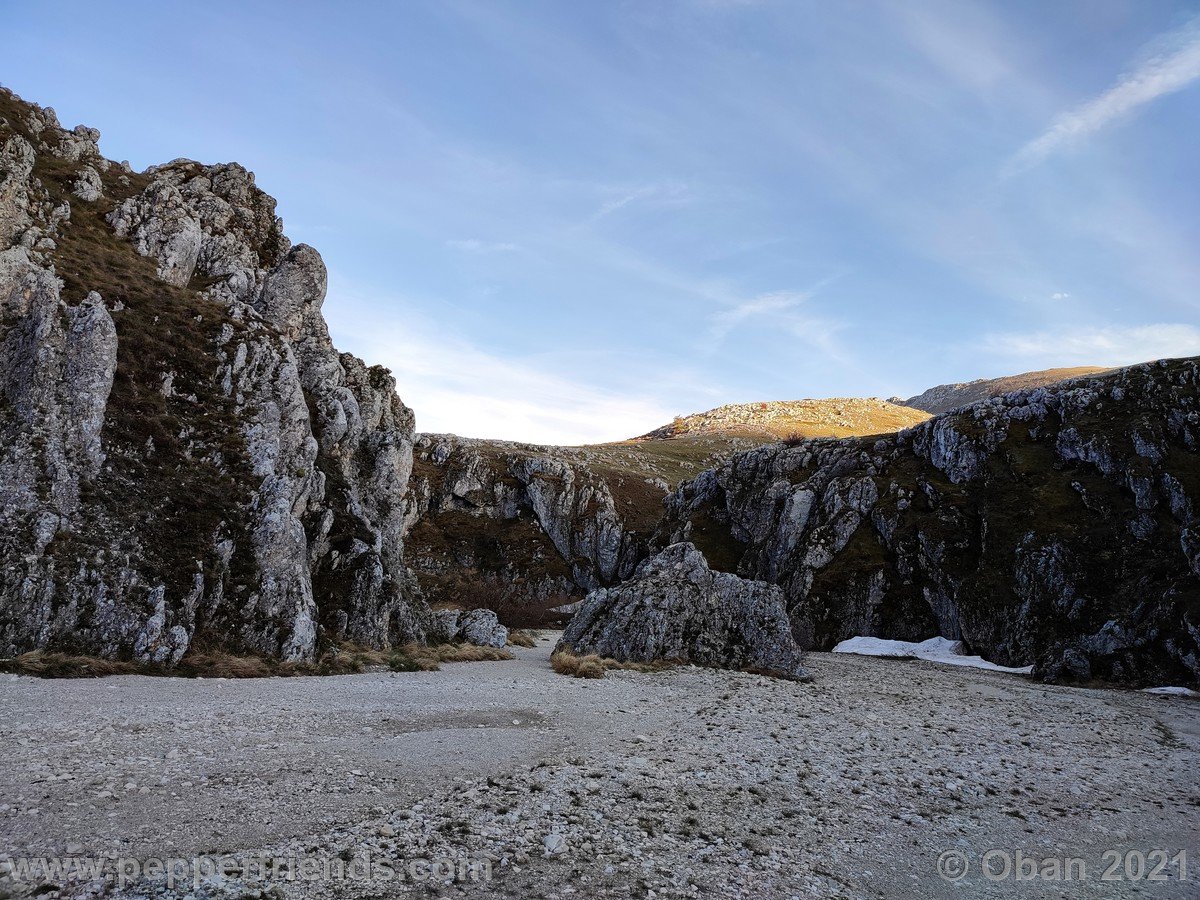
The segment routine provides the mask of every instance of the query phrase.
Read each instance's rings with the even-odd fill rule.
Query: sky
[[[1,0],[0,83],[58,112],[61,122],[99,127],[104,155],[142,168],[179,157],[245,164],[276,199],[290,239],[317,247],[330,270],[325,312],[338,347],[390,368],[422,431],[554,443],[618,440],[722,403],[838,396],[909,396],[936,384],[1065,365],[1119,365],[1200,351],[1200,0],[915,0],[911,2],[772,0],[408,0],[401,2],[23,3]]]

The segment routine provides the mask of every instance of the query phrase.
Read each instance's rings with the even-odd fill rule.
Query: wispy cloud
[[[719,342],[740,325],[752,319],[790,311],[795,309],[808,299],[809,293],[779,291],[762,294],[709,315],[710,336],[714,341]]]
[[[649,184],[631,189],[617,189],[614,196],[602,203],[587,219],[587,223],[594,223],[632,204],[644,201],[653,201],[658,206],[678,205],[690,199],[687,185],[672,182],[658,184]]]
[[[847,327],[847,322],[807,310],[806,305],[825,287],[837,279],[837,274],[826,278],[804,291],[777,291],[760,294],[746,299],[733,299],[723,308],[708,315],[708,350],[716,350],[734,330],[756,320],[761,320],[780,332],[788,334],[830,358],[831,361],[845,361],[845,351],[837,345],[837,335]]]
[[[474,239],[464,239],[460,240],[450,240],[445,243],[451,248],[474,253],[512,252],[520,249],[518,244],[510,242],[493,242]]]
[[[1049,366],[1078,365],[1125,365],[1163,358],[1188,356],[1200,354],[1200,328],[1186,324],[1161,323],[1142,326],[1112,326],[1100,328],[1070,328],[1024,333],[1006,333],[990,335],[983,340],[983,348],[986,352],[1016,361]]]
[[[1063,146],[1086,137],[1151,101],[1184,88],[1200,77],[1200,19],[1193,19],[1186,27],[1167,36],[1160,44],[1171,48],[1158,53],[1121,78],[1108,90],[1078,108],[1058,116],[1044,133],[1021,148],[1006,167],[1006,174],[1015,174],[1037,165]]]

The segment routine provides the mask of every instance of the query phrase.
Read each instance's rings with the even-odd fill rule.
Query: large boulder
[[[559,646],[577,653],[594,653],[626,662],[672,660],[713,667],[760,671],[796,680],[810,680],[789,625],[782,591],[776,586],[711,571],[703,554],[690,543],[676,543],[641,563],[629,580],[617,586],[590,592],[565,632]]]
[[[477,645],[501,648],[506,646],[508,638],[508,629],[498,621],[496,613],[490,609],[479,608],[466,611],[451,609],[433,610],[426,626],[426,633],[428,641],[435,644],[463,641]]]

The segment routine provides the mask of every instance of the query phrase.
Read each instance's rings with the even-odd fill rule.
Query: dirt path
[[[263,851],[300,857],[369,855],[401,862],[448,857],[491,860],[491,884],[389,882],[383,895],[559,897],[571,886],[584,896],[1111,897],[1192,897],[1200,895],[1200,703],[1136,693],[1047,687],[1020,678],[921,663],[811,654],[816,681],[802,686],[744,674],[685,669],[658,675],[619,673],[599,682],[567,679],[550,671],[548,641],[511,662],[446,665],[441,672],[241,681],[199,681],[126,677],[92,681],[0,680],[4,759],[0,764],[0,849],[13,855],[172,856]],[[1003,853],[1083,859],[1086,877],[1067,883],[992,881],[979,874],[979,858],[990,849]],[[1188,850],[1191,880],[1100,882],[1106,850],[1120,851],[1122,875],[1127,853]],[[380,883],[276,880],[272,890],[286,896],[379,896]],[[941,854],[962,853],[971,869],[959,883],[938,877]],[[198,896],[237,896],[246,877],[210,883]]]

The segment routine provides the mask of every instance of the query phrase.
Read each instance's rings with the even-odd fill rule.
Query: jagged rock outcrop
[[[318,252],[286,239],[272,199],[255,185],[253,174],[235,164],[206,166],[183,159],[139,174],[102,159],[95,129],[62,130],[52,112],[0,91],[0,300],[3,304],[0,478],[0,655],[45,646],[171,665],[195,644],[309,660],[329,641],[349,640],[378,647],[422,638],[429,614],[403,558],[405,499],[412,462],[413,416],[398,398],[391,375],[333,348],[321,312],[327,277]]]
[[[826,649],[855,634],[918,641],[935,634],[959,641],[994,663],[1033,666],[1041,678],[1103,678],[1135,683],[1184,684],[1200,679],[1200,361],[1187,359],[1131,367],[1104,376],[1001,396],[879,440],[811,440],[791,448],[774,446],[747,452],[685,484],[671,497],[662,541],[692,540],[732,571],[782,586],[796,634],[805,647]]]
[[[590,592],[565,631],[559,646],[581,654],[593,653],[627,662],[677,661],[715,667],[760,671],[791,679],[806,680],[810,677],[802,665],[801,653],[792,634],[782,591],[775,585],[711,571],[703,555],[691,543],[677,543],[642,562],[630,579],[615,587]]]

